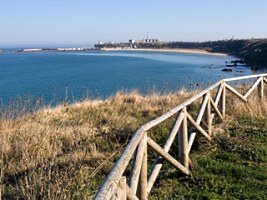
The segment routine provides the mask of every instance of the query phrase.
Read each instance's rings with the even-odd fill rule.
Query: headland
[[[104,43],[100,42],[94,46],[97,48],[108,50],[115,50],[130,49],[156,51],[168,51],[183,52],[198,53],[216,55],[231,55],[237,57],[241,59],[250,66],[254,69],[267,68],[267,38],[259,39],[252,38],[250,39],[230,39],[214,41],[200,42],[163,42],[156,39],[131,40],[127,43],[110,43],[112,42]]]
[[[34,49],[30,48],[15,50],[6,50],[0,49],[0,53],[3,52],[43,52],[50,51],[54,52],[77,51],[94,51],[98,50],[109,51],[121,50],[144,51],[150,51],[173,52],[196,53],[201,54],[218,55],[220,56],[231,55],[241,59],[255,70],[262,68],[267,68],[267,39],[256,39],[253,38],[249,39],[240,39],[242,40],[234,39],[213,41],[201,42],[163,42],[156,39],[146,39],[138,41],[133,40],[129,40],[129,42],[113,43],[112,42],[104,43],[100,42],[92,48],[87,47],[67,48],[38,48]]]

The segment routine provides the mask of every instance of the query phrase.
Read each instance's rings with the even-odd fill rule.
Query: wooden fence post
[[[178,136],[179,142],[178,140],[179,148],[179,159],[182,165],[184,165],[184,166],[187,170],[189,167],[188,144],[188,137],[187,122],[187,118],[186,116],[183,120],[182,125],[180,128],[179,133],[179,138]],[[182,111],[185,115],[187,115],[187,111],[185,106]]]
[[[148,195],[147,190],[147,133],[145,133],[143,140],[145,146],[144,148],[144,152],[142,162],[140,176],[140,185],[139,183],[140,198],[142,200],[147,200]]]
[[[176,138],[177,133],[184,118],[185,117],[186,117],[184,113],[180,112],[179,112],[175,123],[166,141],[163,149],[167,152],[169,151],[171,146],[173,142]],[[163,159],[161,156],[157,158],[155,165],[154,165],[148,180],[148,186],[147,191],[148,189],[148,194],[149,194],[154,184],[162,166],[162,163]]]
[[[221,101],[220,105],[222,116],[225,117],[226,111],[225,105],[226,103],[226,89],[225,84],[224,82],[222,87],[224,88],[222,90]]]
[[[123,195],[123,187],[122,183],[119,182],[122,180],[119,180],[118,184],[113,195],[112,195],[110,199],[113,200],[122,200],[120,199],[124,200]]]
[[[259,89],[259,95],[260,99],[262,99],[263,101],[264,95],[264,82],[263,77],[261,77],[261,81],[260,81],[258,89]]]
[[[122,177],[121,178],[119,182],[118,187],[119,189],[120,187],[121,193],[120,199],[123,200],[127,200],[126,184],[126,177],[124,176]]]
[[[139,179],[141,171],[142,162],[144,154],[144,150],[146,145],[146,142],[143,138],[139,143],[138,147],[137,147],[133,162],[132,167],[131,173],[129,178],[129,182],[130,188],[133,192],[135,195],[138,187]]]
[[[211,104],[210,100],[211,102],[210,97],[211,99],[210,93],[207,93],[208,97],[207,108],[206,112],[207,110],[206,114],[207,112],[207,118],[208,132],[209,136],[213,135],[212,134],[212,123],[211,108]]]

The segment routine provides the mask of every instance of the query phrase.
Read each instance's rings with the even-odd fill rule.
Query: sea
[[[6,104],[15,99],[29,97],[36,99],[40,98],[47,103],[73,102],[82,100],[99,98],[104,99],[116,94],[118,92],[129,92],[136,90],[143,94],[148,94],[152,92],[164,93],[171,92],[183,89],[203,89],[223,78],[262,73],[261,71],[253,71],[248,67],[243,66],[232,68],[232,72],[223,72],[222,69],[226,68],[226,62],[229,63],[237,58],[230,56],[211,55],[192,53],[170,52],[140,51],[80,51],[58,52],[17,52],[0,52],[0,104]]]

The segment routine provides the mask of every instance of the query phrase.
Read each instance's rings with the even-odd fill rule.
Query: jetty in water
[[[0,52],[58,52],[75,51],[87,51],[102,50],[98,48],[81,47],[69,48],[69,47],[67,48],[26,48],[14,50],[6,50],[0,49]]]

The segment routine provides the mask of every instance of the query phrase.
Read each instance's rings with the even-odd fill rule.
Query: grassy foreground
[[[119,93],[105,101],[97,100],[90,100],[70,105],[60,106],[53,108],[45,108],[30,114],[26,113],[15,119],[0,117],[0,190],[2,199],[91,199],[99,187],[105,175],[111,168],[130,138],[132,133],[141,125],[157,117],[192,96],[196,92],[183,92],[161,95],[153,94],[144,97],[135,92],[128,94]],[[217,133],[212,142],[206,142],[199,134],[193,148],[193,152],[190,156],[193,162],[190,176],[184,176],[167,164],[162,168],[162,172],[151,193],[151,199],[267,199],[267,102],[258,103],[259,99],[252,99],[247,105],[240,103],[234,96],[228,99],[227,119],[213,132]],[[152,137],[162,144],[172,122],[167,122],[162,124],[151,133]],[[196,112],[194,105],[191,112]],[[152,159],[154,155],[150,155]]]

